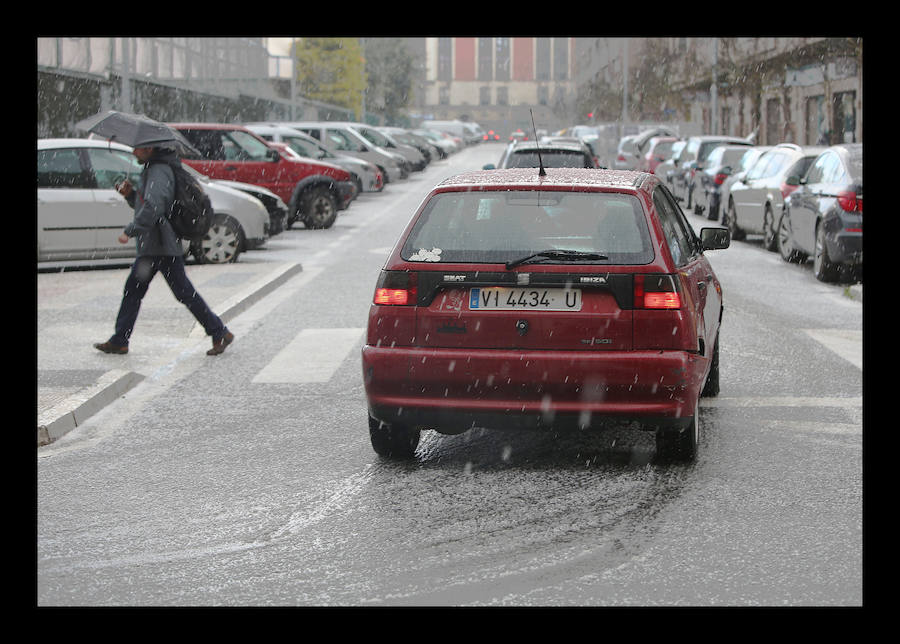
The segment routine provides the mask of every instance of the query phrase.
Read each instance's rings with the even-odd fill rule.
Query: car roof
[[[593,189],[606,189],[632,191],[640,188],[645,181],[654,179],[653,175],[635,171],[593,169],[587,168],[545,168],[545,176],[540,176],[538,168],[514,168],[473,171],[449,177],[438,184],[434,189],[440,189],[458,187],[464,190],[479,186],[501,189],[509,188],[514,189],[518,188],[531,189],[538,187],[554,186]]]
[[[48,138],[44,139],[37,139],[37,149],[65,148],[78,147],[107,148],[112,147],[112,148],[130,152],[132,148],[123,144],[99,138],[95,139],[85,138]]]
[[[197,122],[193,123],[189,122],[183,123],[177,123],[167,122],[166,125],[175,128],[201,129],[220,130],[233,130],[250,131],[249,129],[239,124],[233,124],[211,123]]]

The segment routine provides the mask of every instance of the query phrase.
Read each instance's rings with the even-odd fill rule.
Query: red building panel
[[[533,81],[535,76],[534,69],[534,40],[531,38],[513,38],[512,49],[513,62],[512,69],[512,80],[517,81]]]
[[[466,81],[475,80],[476,75],[475,54],[475,48],[476,42],[475,38],[456,38],[455,45],[455,71],[454,76],[455,80]]]

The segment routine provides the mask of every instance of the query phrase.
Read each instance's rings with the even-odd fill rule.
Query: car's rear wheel
[[[717,336],[714,346],[713,354],[711,358],[711,363],[710,370],[703,389],[701,393],[701,397],[713,397],[718,395],[720,391],[719,349],[719,340]]]
[[[666,428],[659,428],[656,432],[656,459],[660,462],[692,462],[696,457],[699,445],[700,433],[699,404],[695,401],[693,414],[688,425],[680,429]]]
[[[778,233],[771,206],[767,204],[765,208],[763,227],[764,231],[764,247],[769,251],[773,251],[777,250],[777,241]]]
[[[795,248],[793,243],[791,223],[788,215],[783,212],[778,224],[777,248],[783,260],[787,262],[800,262],[805,261],[806,255]]]
[[[820,223],[817,228],[815,244],[814,263],[813,267],[815,276],[818,280],[825,282],[833,282],[839,280],[840,264],[832,262],[828,253],[825,237],[824,223]]]
[[[737,213],[733,201],[729,200],[729,205],[723,216],[723,224],[730,230],[732,239],[739,241],[745,239],[746,235],[745,231],[740,228],[737,223]]]
[[[301,219],[307,228],[316,229],[330,228],[336,219],[337,213],[337,203],[330,190],[323,185],[310,190],[303,198],[301,212]]]
[[[369,430],[372,447],[376,453],[387,458],[402,459],[408,459],[413,457],[420,438],[420,430],[398,423],[387,424],[369,416]]]
[[[192,253],[198,262],[206,264],[219,264],[236,262],[244,247],[244,234],[241,226],[233,217],[220,214],[215,216],[213,223],[206,235],[200,241],[192,243]]]

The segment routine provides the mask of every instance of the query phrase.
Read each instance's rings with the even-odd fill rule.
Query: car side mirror
[[[267,152],[267,159],[272,162],[277,162],[280,158],[279,152],[275,149],[269,149]]]
[[[702,250],[709,250],[724,249],[729,247],[731,238],[730,230],[726,228],[714,227],[701,228],[700,237]]]
[[[491,170],[496,169],[496,166],[493,164],[487,164],[483,166],[483,170]]]
[[[799,186],[800,184],[800,177],[795,175],[791,175],[786,179],[785,183],[790,186]]]

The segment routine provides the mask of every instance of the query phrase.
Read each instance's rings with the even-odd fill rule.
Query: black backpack
[[[206,235],[213,222],[214,213],[210,199],[197,179],[186,170],[178,161],[166,164],[172,168],[175,179],[175,196],[172,206],[166,215],[176,235],[181,239],[191,241],[199,241]]]

